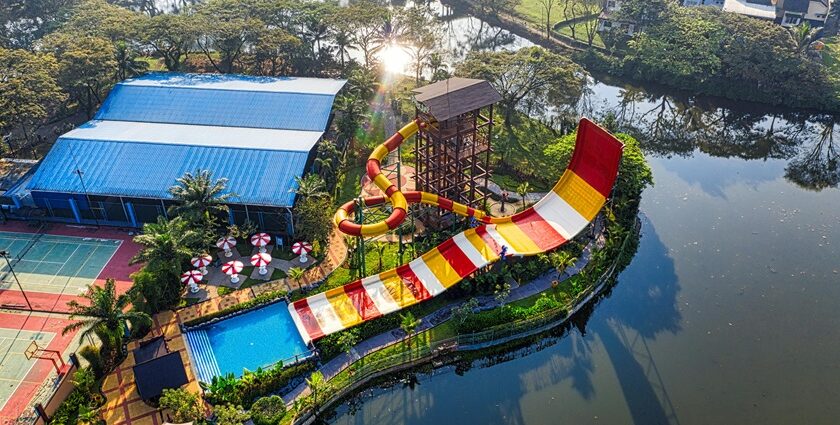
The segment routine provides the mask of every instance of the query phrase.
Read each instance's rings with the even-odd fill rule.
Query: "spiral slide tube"
[[[427,192],[401,192],[380,172],[380,161],[409,137],[418,131],[418,122],[410,123],[374,150],[367,162],[367,174],[386,196],[364,198],[364,204],[368,206],[390,202],[393,208],[391,215],[381,222],[370,224],[355,224],[351,219],[356,203],[348,202],[337,211],[334,220],[340,231],[353,236],[371,236],[385,233],[399,226],[405,220],[408,203],[421,203],[437,206],[463,216],[472,216],[484,224],[460,233],[407,264],[292,303],[289,310],[299,332],[307,343],[327,335],[382,316],[436,296],[478,270],[506,256],[530,256],[553,250],[565,243],[587,227],[603,206],[616,180],[623,144],[610,134],[587,119],[582,119],[579,126],[574,153],[568,167],[552,190],[532,207],[514,215],[505,217],[491,217],[483,212]]]

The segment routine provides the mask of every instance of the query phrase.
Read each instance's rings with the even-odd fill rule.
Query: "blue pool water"
[[[245,369],[253,371],[260,367],[267,367],[281,360],[291,363],[290,358],[305,355],[309,351],[299,334],[288,311],[286,302],[279,302],[194,330],[187,332],[187,340],[200,380],[209,382],[213,375],[232,373],[240,377]]]

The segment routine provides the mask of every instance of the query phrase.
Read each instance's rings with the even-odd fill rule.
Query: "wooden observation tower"
[[[430,192],[473,207],[482,209],[489,194],[487,187],[490,176],[489,165],[493,124],[493,105],[502,99],[500,95],[486,80],[458,78],[451,78],[414,90],[417,118],[423,125],[417,135],[415,143],[416,169],[415,177],[418,190]]]

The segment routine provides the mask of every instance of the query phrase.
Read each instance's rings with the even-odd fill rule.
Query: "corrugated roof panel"
[[[310,152],[323,134],[321,131],[282,130],[274,129],[231,127],[186,125],[182,124],[153,123],[122,121],[106,121],[92,120],[61,136],[66,138],[88,140],[121,141],[128,142],[230,147],[245,149],[260,149]]]
[[[318,131],[325,131],[334,99],[333,95],[256,91],[218,90],[203,88],[130,85],[132,84],[116,84],[96,115],[96,120],[106,120],[241,127]]]
[[[286,207],[293,204],[295,194],[290,191],[297,187],[294,177],[302,174],[307,161],[308,153],[284,151],[124,142],[82,140],[62,137],[57,141],[36,172],[27,188],[31,191],[70,193],[85,193],[85,188],[88,194],[170,199],[169,189],[185,172],[200,169],[211,169],[215,178],[229,178],[227,192],[236,194],[233,203]],[[84,188],[76,172],[77,168],[83,170]]]
[[[346,80],[317,78],[295,77],[268,77],[227,74],[204,74],[162,73],[148,73],[139,77],[122,81],[124,85],[179,87],[188,87],[205,89],[220,90],[261,91],[296,93],[336,95],[346,83]]]

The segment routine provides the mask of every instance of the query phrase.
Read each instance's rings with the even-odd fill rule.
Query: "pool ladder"
[[[202,329],[197,329],[186,332],[185,336],[192,359],[193,363],[193,368],[197,375],[198,380],[209,384],[214,376],[221,376],[222,374],[220,370],[206,330]]]

